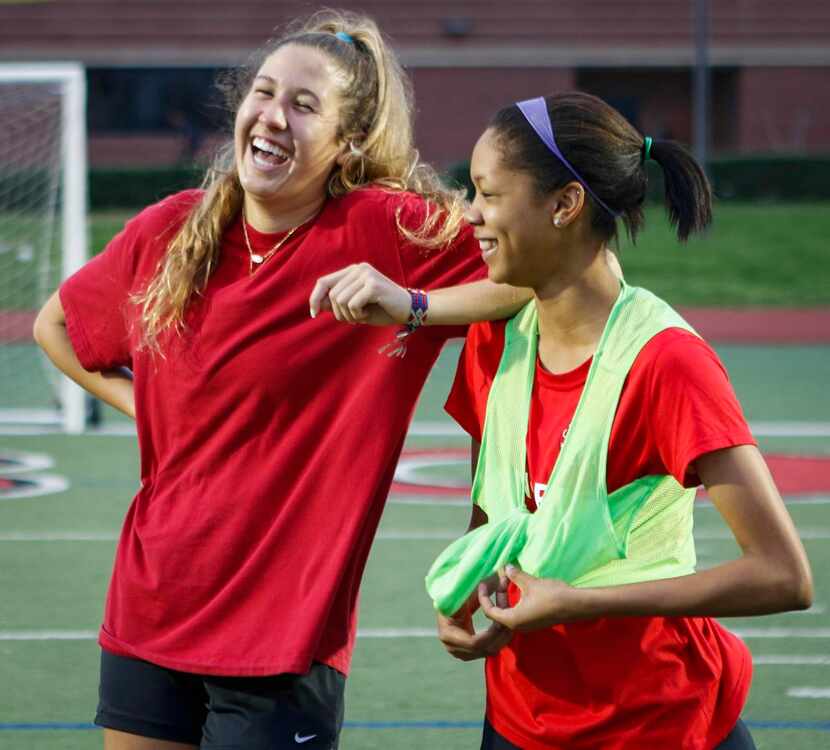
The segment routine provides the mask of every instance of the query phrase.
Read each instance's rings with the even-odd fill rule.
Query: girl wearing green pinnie
[[[711,222],[711,191],[701,167],[678,144],[643,138],[618,112],[592,96],[572,93],[518,103],[499,112],[476,144],[470,169],[476,192],[469,215],[492,281],[534,289],[534,299],[511,320],[472,326],[446,408],[473,437],[478,464],[474,482],[471,531],[442,553],[426,579],[439,613],[439,637],[452,655],[465,661],[486,656],[487,708],[482,749],[579,750],[754,748],[753,740],[739,718],[751,680],[751,657],[745,645],[711,617],[757,615],[811,606],[812,577],[803,547],[744,418],[725,371],[713,350],[661,299],[618,280],[606,261],[606,250],[621,222],[633,239],[643,224],[647,159],[655,160],[664,173],[668,213],[681,241]],[[693,489],[702,483],[742,549],[738,559],[696,572],[692,527]],[[476,633],[470,615],[479,605],[493,625]]]

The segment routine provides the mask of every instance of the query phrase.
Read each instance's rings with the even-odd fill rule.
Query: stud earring
[[[554,220],[554,223],[556,227],[561,227],[561,225],[562,221],[560,217],[556,216]]]

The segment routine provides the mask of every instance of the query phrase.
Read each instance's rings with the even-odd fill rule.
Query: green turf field
[[[716,205],[713,227],[704,235],[690,240],[686,246],[680,246],[668,225],[663,209],[656,205],[648,206],[646,227],[634,247],[623,237],[620,249],[626,276],[632,283],[646,287],[676,305],[733,306],[751,305],[806,306],[830,304],[830,265],[826,260],[825,238],[830,221],[830,203],[752,204],[722,202]],[[40,242],[42,227],[27,228],[23,220],[0,216],[0,253],[4,254],[2,268],[8,282],[0,292],[0,310],[35,309],[46,291],[56,285],[60,266],[56,242],[52,243],[52,262],[44,266],[32,253],[31,246]],[[93,254],[98,252],[136,211],[125,210],[94,213],[89,222],[90,247]]]
[[[705,235],[690,240],[686,246],[679,245],[667,222],[662,208],[656,205],[648,206],[646,227],[634,247],[625,239],[621,245],[621,256],[627,277],[635,284],[644,286],[676,305],[740,306],[745,305],[786,305],[805,306],[830,304],[830,265],[827,261],[825,239],[830,223],[830,203],[769,204],[721,202],[715,205],[713,226]],[[93,252],[98,252],[134,212],[107,212],[94,215],[90,223],[90,239]]]
[[[0,653],[3,675],[0,685],[0,747],[9,750],[100,748],[100,733],[89,727],[96,701],[97,648],[92,636],[98,625],[118,528],[136,485],[137,465],[135,443],[130,437],[41,435],[0,437],[0,452],[19,451],[49,454],[55,466],[32,473],[63,476],[72,484],[66,492],[37,498],[0,501]],[[421,582],[429,563],[447,541],[465,527],[468,509],[433,497],[417,504],[399,494],[388,505],[365,577],[358,643],[348,689],[347,724],[341,745],[346,750],[477,749],[483,706],[482,663],[463,664],[448,657],[432,634],[433,616]],[[751,724],[759,750],[786,750],[830,747],[830,697],[796,697],[789,691],[809,689],[826,696],[830,682],[830,493],[813,495],[808,502],[790,502],[790,510],[804,538],[816,578],[815,606],[809,612],[727,622],[744,634],[756,660],[754,683],[744,717]],[[751,422],[830,424],[830,403],[825,390],[830,378],[830,350],[826,347],[728,347],[719,348]],[[451,423],[440,413],[458,349],[454,344],[443,354],[419,406],[408,448],[464,448],[464,437],[433,434]],[[705,506],[698,509],[696,523],[700,561],[706,567],[735,554],[736,549],[716,511]],[[763,450],[830,455],[830,435],[760,438]],[[463,466],[449,462],[434,471],[435,481],[464,478]]]

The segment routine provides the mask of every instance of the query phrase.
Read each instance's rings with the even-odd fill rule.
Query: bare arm
[[[479,600],[488,617],[513,629],[532,630],[560,622],[609,616],[745,616],[809,608],[813,593],[812,575],[805,551],[761,455],[754,446],[740,446],[706,454],[696,461],[696,469],[714,503],[733,533],[742,553],[739,558],[689,576],[614,587],[575,589],[560,581],[536,578],[513,568],[506,573],[522,590],[522,600],[513,608],[494,607],[483,589]]]
[[[89,372],[82,367],[74,351],[66,329],[66,318],[57,291],[49,299],[38,314],[34,326],[34,338],[56,367],[86,390],[130,417],[135,417],[133,386],[131,374],[123,369],[101,372]]]
[[[309,298],[310,315],[315,318],[320,311],[331,311],[338,321],[354,324],[386,325],[405,323],[409,317],[411,301],[408,291],[366,263],[358,263],[319,278]],[[429,290],[429,311],[425,325],[464,325],[483,320],[496,320],[512,316],[533,297],[532,290],[482,280],[477,282],[436,290]],[[616,257],[610,250],[604,250],[606,261],[618,278],[623,278],[622,270]]]
[[[449,617],[437,613],[438,637],[449,654],[462,661],[471,661],[494,654],[510,641],[512,634],[510,630],[495,622],[485,630],[476,633],[472,618],[478,607],[477,594],[474,593],[457,613]],[[506,578],[497,576],[487,582],[488,595],[495,594],[500,605],[506,607],[508,602],[506,596],[507,582]],[[467,532],[487,523],[488,517],[478,505],[473,505]],[[471,472],[474,477],[480,448],[478,441],[472,441],[471,450]]]
[[[410,315],[411,299],[408,291],[365,262],[350,266],[318,279],[309,299],[310,315],[315,318],[319,312],[328,310],[341,322],[380,325],[404,324]],[[481,320],[499,319],[515,314],[531,297],[531,291],[484,280],[458,286],[429,291],[429,310],[425,325],[462,325]]]

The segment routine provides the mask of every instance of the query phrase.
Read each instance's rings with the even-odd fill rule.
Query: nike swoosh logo
[[[317,737],[317,734],[313,734],[305,736],[301,736],[299,733],[295,733],[294,738],[295,743],[302,744],[307,742]]]

